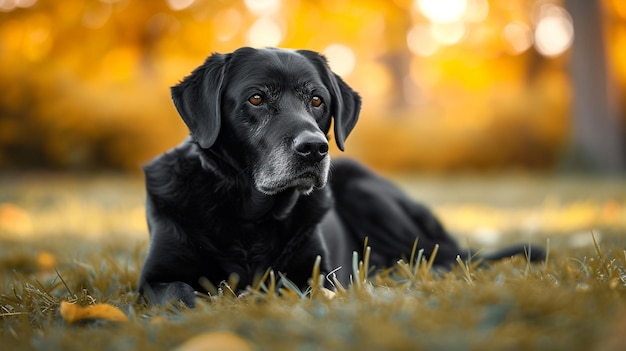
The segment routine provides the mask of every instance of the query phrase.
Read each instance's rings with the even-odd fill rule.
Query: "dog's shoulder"
[[[377,177],[374,173],[362,164],[355,160],[350,158],[338,158],[332,160],[331,166],[331,170],[329,178],[333,186],[343,186],[352,181],[359,179]]]
[[[181,189],[192,186],[193,182],[200,178],[204,178],[211,177],[211,173],[203,169],[199,150],[197,145],[188,139],[176,147],[155,158],[144,167],[144,171],[146,183],[146,189],[149,195],[157,196],[163,198],[173,196],[180,193]]]

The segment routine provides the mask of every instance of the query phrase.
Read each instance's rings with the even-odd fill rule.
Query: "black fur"
[[[313,51],[243,48],[229,54],[214,54],[172,90],[173,102],[192,135],[179,146],[152,161],[145,169],[147,196],[147,215],[151,238],[150,249],[139,281],[141,294],[151,303],[162,304],[175,299],[193,307],[195,303],[195,291],[204,291],[199,280],[206,279],[216,286],[234,273],[239,277],[239,287],[244,288],[269,268],[282,273],[299,287],[306,287],[317,255],[322,257],[321,270],[326,273],[340,266],[338,277],[343,284],[349,283],[352,251],[361,252],[365,236],[373,249],[370,263],[379,268],[392,265],[403,255],[408,256],[416,237],[428,256],[437,243],[440,247],[434,263],[445,266],[465,254],[426,207],[410,199],[390,183],[353,161],[343,160],[329,161],[327,138],[333,118],[335,143],[343,150],[345,140],[356,124],[361,104],[360,97],[342,79],[331,72],[324,58]],[[517,247],[504,252],[508,255],[523,253],[523,248]],[[534,258],[543,256],[538,248],[533,248]]]

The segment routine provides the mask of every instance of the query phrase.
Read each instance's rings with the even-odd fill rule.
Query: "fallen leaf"
[[[24,236],[31,234],[33,230],[32,218],[26,210],[16,205],[8,203],[0,203],[0,232],[5,231],[8,233]]]
[[[198,335],[191,338],[175,349],[174,351],[252,351],[253,348],[249,341],[246,340],[236,334],[228,332],[211,332]]]
[[[56,263],[56,259],[54,255],[48,252],[43,251],[38,254],[36,259],[37,265],[41,271],[50,271],[54,270]]]
[[[101,319],[113,322],[128,322],[129,320],[127,316],[120,310],[116,307],[108,304],[97,304],[85,307],[70,303],[66,301],[61,301],[60,312],[63,319],[70,324],[86,320]]]

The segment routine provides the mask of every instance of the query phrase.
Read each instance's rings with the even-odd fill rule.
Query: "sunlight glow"
[[[329,65],[334,72],[340,76],[345,77],[352,73],[355,67],[356,63],[356,57],[353,50],[347,46],[342,44],[332,44],[322,51],[328,60]]]
[[[554,5],[544,5],[541,9],[540,19],[535,29],[535,47],[539,53],[545,56],[552,57],[558,56],[567,50],[572,45],[574,37],[574,31],[571,17],[567,11],[561,7]]]
[[[460,22],[440,23],[432,23],[431,28],[432,34],[434,39],[438,42],[443,45],[452,45],[456,44],[461,41],[464,37],[466,32],[464,23],[459,21]]]
[[[0,12],[8,12],[13,10],[17,8],[28,8],[34,6],[37,2],[37,0],[0,0]]]
[[[213,27],[216,38],[221,41],[226,41],[230,40],[237,35],[240,30],[242,26],[243,20],[241,13],[235,8],[228,8],[230,9],[223,10],[216,14],[213,24]]]
[[[479,23],[487,19],[489,12],[489,5],[488,0],[468,0],[466,10],[463,19],[469,22]]]
[[[277,46],[282,40],[284,34],[279,24],[271,18],[263,17],[255,21],[247,32],[247,38],[248,44],[254,47],[270,47]]]
[[[622,19],[626,19],[626,1],[620,0],[611,0],[611,4],[617,15]]]
[[[170,8],[175,11],[180,11],[190,7],[190,6],[194,4],[195,0],[167,0],[167,3]]]
[[[109,3],[93,3],[86,6],[82,18],[81,22],[85,27],[93,29],[97,29],[103,27],[107,23],[110,18],[112,14],[112,5]]]
[[[433,37],[430,26],[426,25],[417,25],[412,28],[408,33],[406,38],[408,47],[410,51],[417,55],[425,57],[433,55],[439,47],[439,45]]]
[[[279,10],[281,6],[281,0],[244,0],[244,2],[249,11],[255,14],[263,15],[267,15],[272,14]]]
[[[414,6],[426,17],[431,21],[437,23],[447,23],[459,21],[464,14],[467,7],[467,0],[416,0]]]
[[[513,22],[508,24],[507,24],[503,30],[502,35],[504,40],[507,45],[507,50],[510,54],[515,55],[521,54],[527,50],[531,47],[533,43],[533,39],[531,29],[525,23],[519,22]]]
[[[360,87],[359,92],[367,103],[369,107],[380,106],[384,106],[386,101],[383,97],[391,91],[394,83],[392,73],[386,65],[376,62],[363,62],[363,64],[355,70],[353,79],[358,81]]]
[[[28,27],[29,29],[22,43],[22,50],[24,57],[33,62],[39,61],[45,58],[52,48],[52,31],[53,25],[52,20],[50,17],[43,15],[38,15],[33,18]]]

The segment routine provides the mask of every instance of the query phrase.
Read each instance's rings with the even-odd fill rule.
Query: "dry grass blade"
[[[418,270],[420,266],[420,264],[422,260],[424,250],[422,249],[417,250],[419,239],[419,237],[414,240],[414,241],[411,252],[409,264],[409,269],[412,273],[412,280],[414,280],[418,273]]]
[[[606,278],[608,279],[613,278],[612,270],[610,268],[610,263],[603,251],[602,251],[595,235],[594,231],[592,229],[591,233],[593,244],[601,264],[602,268],[606,274]]]
[[[432,268],[434,264],[434,261],[439,249],[439,245],[437,243],[434,247],[430,257],[429,258],[426,268],[427,271],[430,271]]]
[[[303,299],[309,296],[313,297],[312,288],[309,288],[303,291],[294,283],[290,280],[283,274],[279,273],[280,280],[280,284],[284,287],[279,289],[284,297],[286,291],[289,295],[295,296],[299,299]],[[269,295],[267,296],[271,297],[274,295]]]
[[[416,262],[415,257],[417,250],[418,243],[419,241],[419,237],[415,239],[412,248],[410,258],[409,265],[412,271],[413,271],[418,262]]]
[[[356,287],[360,287],[362,282],[358,279],[359,275],[359,268],[358,253],[355,251],[353,251],[352,258],[352,275],[351,280],[352,284],[356,286]]]
[[[59,278],[66,289],[69,295],[69,296],[73,296],[74,294],[71,290],[68,285],[63,278],[59,272],[56,266],[55,268],[55,272],[58,278]]]
[[[321,256],[317,254],[313,267],[311,277],[309,283],[311,290],[311,297],[314,297],[323,285],[323,276],[320,269],[321,261]]]
[[[371,252],[371,247],[367,246],[366,247],[364,252],[364,256],[363,261],[360,262],[359,267],[359,278],[360,280],[363,284],[367,282],[369,274],[369,263]]]
[[[468,263],[463,262],[463,261],[460,256],[456,256],[456,262],[458,263],[462,270],[464,274],[464,280],[470,284],[473,284],[472,274],[471,273],[470,264]]]
[[[311,299],[315,298],[319,296],[323,296],[328,297],[329,295],[329,290],[325,288],[323,283],[325,278],[321,271],[320,267],[321,263],[321,256],[317,255],[315,260],[309,285],[310,297]],[[334,274],[331,271],[328,275]]]
[[[550,259],[550,250],[551,252],[550,243],[550,238],[547,238],[546,241],[546,254],[545,258],[543,262],[543,266],[544,270],[545,271],[549,265]]]
[[[276,285],[276,281],[275,274],[273,270],[270,270],[269,277],[269,285],[267,290],[267,294],[270,298],[271,297],[275,296],[277,292]]]

